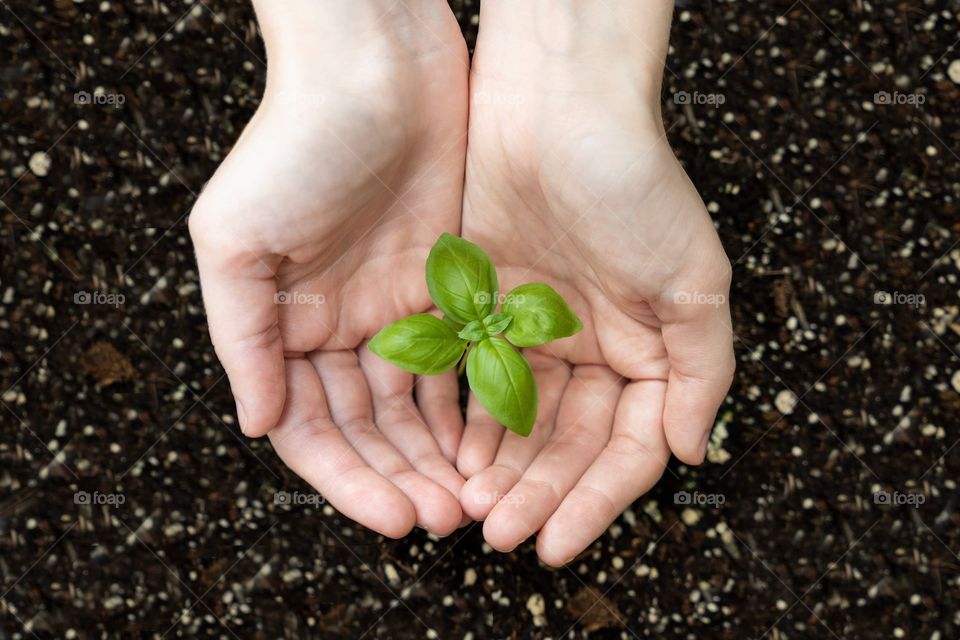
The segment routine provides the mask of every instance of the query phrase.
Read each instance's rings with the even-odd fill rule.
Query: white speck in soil
[[[397,586],[400,582],[400,577],[397,570],[393,565],[388,563],[384,567],[384,572],[386,577],[388,581],[392,586]]]
[[[785,416],[792,414],[798,401],[797,397],[792,391],[785,389],[778,393],[774,400],[774,404],[778,411]]]
[[[955,59],[957,60],[952,61],[948,68],[947,74],[953,82],[960,85],[960,59]]]
[[[52,165],[52,161],[49,155],[45,152],[37,152],[32,155],[29,161],[29,169],[38,177],[45,177],[48,173]]]
[[[544,626],[546,623],[546,619],[544,615],[546,608],[545,601],[542,595],[537,593],[538,594],[532,594],[528,599],[526,605],[527,610],[534,616],[534,624],[537,626]]]

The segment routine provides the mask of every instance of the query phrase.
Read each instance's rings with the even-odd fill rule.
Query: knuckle
[[[238,239],[252,235],[242,227],[249,223],[249,217],[237,215],[235,211],[223,205],[220,198],[215,191],[205,191],[196,202],[188,219],[188,231],[197,251],[204,254],[206,258],[227,260],[235,256],[244,244]]]
[[[188,219],[188,228],[191,237],[195,243],[203,242],[217,235],[213,232],[215,224],[213,219],[216,217],[215,210],[209,205],[209,198],[206,194],[202,194],[195,204]]]
[[[737,368],[735,358],[730,357],[721,370],[722,380],[728,389],[733,384]]]
[[[230,360],[238,353],[245,353],[249,351],[269,351],[278,347],[282,349],[282,335],[278,321],[273,323],[263,329],[237,338],[224,336],[217,330],[212,331],[212,341],[215,353],[220,361],[227,366],[235,363]]]
[[[732,265],[728,257],[722,248],[718,247],[706,260],[705,267],[701,272],[705,280],[704,284],[707,290],[717,293],[726,294],[730,289],[732,283],[733,271]]]
[[[721,252],[716,264],[716,268],[718,275],[718,284],[721,291],[724,292],[728,292],[732,284],[733,270],[732,264],[726,254]]]

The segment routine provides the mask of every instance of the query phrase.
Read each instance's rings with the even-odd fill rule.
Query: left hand
[[[462,426],[455,374],[416,379],[369,353],[365,343],[385,324],[433,307],[423,283],[423,263],[440,232],[459,232],[467,110],[466,47],[452,12],[443,0],[406,0],[400,7],[386,0],[256,0],[256,7],[271,63],[262,105],[199,199],[190,220],[213,344],[232,384],[242,431],[251,438],[268,434],[278,456],[345,515],[386,536],[402,537],[417,525],[439,535],[451,534],[463,520],[457,495],[464,481],[453,466]]]

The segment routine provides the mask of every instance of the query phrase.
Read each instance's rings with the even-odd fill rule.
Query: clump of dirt
[[[127,382],[134,378],[135,371],[129,359],[121,353],[109,342],[100,341],[91,345],[80,358],[80,364],[86,372],[94,378],[101,386],[106,387],[116,383]]]

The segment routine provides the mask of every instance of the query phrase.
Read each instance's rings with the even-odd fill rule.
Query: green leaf
[[[503,332],[511,323],[513,318],[510,314],[503,312],[489,315],[483,321],[483,325],[486,329],[486,333],[491,336],[495,336]]]
[[[458,332],[464,328],[464,324],[456,321],[449,317],[445,315],[440,319],[446,324],[454,330],[454,332]]]
[[[507,294],[502,310],[513,316],[513,321],[505,333],[505,337],[516,346],[523,347],[537,346],[555,340],[573,335],[582,329],[582,323],[569,307],[560,294],[546,284],[536,283],[529,283],[517,287]]]
[[[478,400],[496,420],[520,436],[529,436],[537,415],[537,389],[532,370],[524,357],[502,338],[491,337],[475,344],[467,356],[467,376],[469,385]]]
[[[458,334],[460,338],[470,341],[478,341],[488,336],[483,323],[477,320],[473,320],[464,327]]]
[[[453,320],[465,324],[473,320],[482,320],[495,309],[498,295],[498,283],[496,271],[488,256],[477,245],[445,232],[439,238],[429,254],[426,265],[426,280],[429,293],[437,307]]]
[[[458,337],[455,331],[440,319],[430,314],[416,314],[403,319],[384,328],[368,343],[368,347],[373,353],[403,369],[419,375],[434,375],[442,373],[455,365],[461,357],[466,347],[466,342]]]

